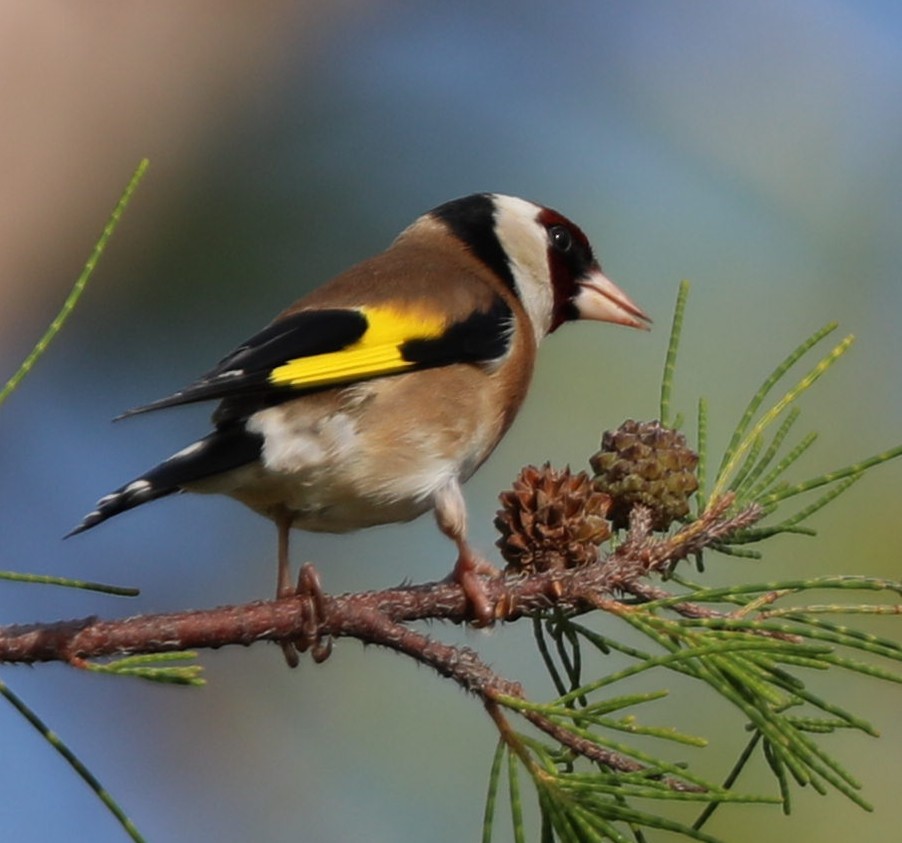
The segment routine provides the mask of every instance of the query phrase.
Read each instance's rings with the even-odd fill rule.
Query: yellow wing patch
[[[402,358],[401,347],[405,342],[418,339],[432,339],[441,336],[447,323],[444,318],[418,310],[385,306],[358,308],[367,320],[367,330],[357,342],[339,351],[293,359],[271,371],[269,381],[273,386],[304,387],[327,386],[402,371],[415,364]]]

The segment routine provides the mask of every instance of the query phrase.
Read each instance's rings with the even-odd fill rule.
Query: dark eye
[[[555,225],[550,228],[548,233],[551,244],[554,249],[562,253],[568,253],[573,245],[573,238],[571,233],[565,226],[559,225]]]

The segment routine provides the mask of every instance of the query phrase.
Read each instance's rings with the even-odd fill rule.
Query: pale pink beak
[[[578,281],[579,290],[573,301],[580,319],[603,321],[648,330],[652,320],[616,285],[610,280],[596,267],[584,278]]]

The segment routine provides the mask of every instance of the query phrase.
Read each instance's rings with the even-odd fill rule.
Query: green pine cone
[[[611,496],[612,504],[608,516],[615,529],[628,527],[630,511],[637,504],[643,504],[652,511],[654,530],[665,531],[675,521],[683,519],[689,512],[689,499],[699,486],[695,471],[699,457],[688,446],[684,435],[655,421],[639,422],[628,420],[616,430],[604,433],[600,450],[589,460],[594,471],[594,488]]]

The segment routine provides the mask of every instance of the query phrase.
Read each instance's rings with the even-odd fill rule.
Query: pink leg
[[[288,598],[296,592],[291,579],[289,552],[289,538],[292,521],[289,511],[283,510],[274,517],[278,532],[278,566],[276,599]],[[284,641],[281,646],[285,660],[289,667],[294,668],[300,663],[298,653],[293,643]]]
[[[278,564],[276,597],[280,599],[289,596],[294,593],[290,570],[289,547],[289,538],[292,520],[291,514],[284,510],[275,517],[278,534]]]
[[[466,508],[459,483],[453,478],[435,496],[435,513],[439,529],[456,544],[458,551],[458,559],[449,578],[460,585],[472,607],[475,622],[481,626],[490,625],[494,620],[494,608],[487,595],[481,576],[498,576],[499,572],[496,568],[473,552],[466,539],[467,517]]]

